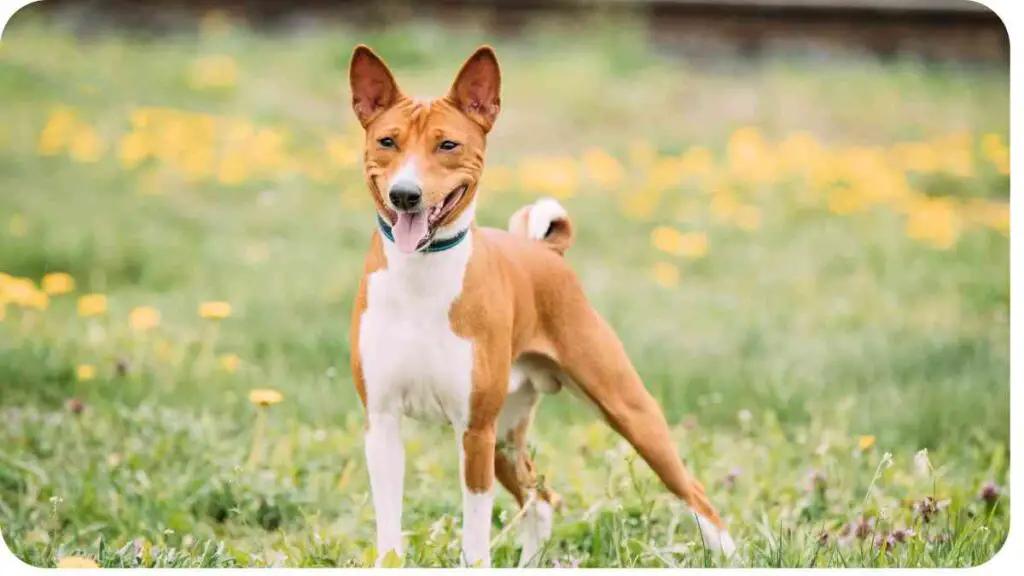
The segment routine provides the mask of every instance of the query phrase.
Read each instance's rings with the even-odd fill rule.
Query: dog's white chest
[[[361,357],[369,412],[401,413],[416,418],[464,425],[468,418],[468,405],[472,382],[472,344],[452,331],[449,316],[452,304],[461,293],[465,270],[471,248],[469,238],[449,251],[426,255],[406,255],[398,253],[392,245],[384,245],[389,267],[369,275],[367,291],[367,307],[360,321],[359,353]]]

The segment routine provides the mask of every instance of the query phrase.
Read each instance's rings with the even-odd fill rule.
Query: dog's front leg
[[[365,449],[376,521],[377,533],[376,545],[377,549],[377,558],[376,563],[379,567],[385,555],[392,550],[401,558],[403,554],[401,535],[401,521],[403,501],[404,461],[404,448],[400,435],[399,415],[390,413],[369,413],[368,428],[365,435]]]
[[[496,439],[494,425],[492,424],[478,428],[469,428],[459,435],[460,471],[463,499],[462,560],[464,565],[490,567],[490,536],[491,520],[494,497],[494,463]]]

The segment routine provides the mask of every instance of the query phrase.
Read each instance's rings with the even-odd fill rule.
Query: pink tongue
[[[403,253],[411,253],[415,251],[419,243],[427,236],[428,230],[428,221],[426,211],[421,211],[414,213],[399,212],[397,221],[392,230],[396,244]]]

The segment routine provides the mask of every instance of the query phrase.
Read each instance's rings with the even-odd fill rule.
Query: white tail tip
[[[553,222],[568,217],[567,213],[563,206],[556,200],[552,198],[541,198],[534,203],[529,212],[527,227],[527,237],[534,240],[543,240],[548,232]]]

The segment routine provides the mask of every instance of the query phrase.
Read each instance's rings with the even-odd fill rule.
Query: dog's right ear
[[[392,74],[385,62],[368,47],[361,44],[355,48],[350,63],[349,71],[353,110],[364,128],[381,112],[391,107],[400,98],[400,92]]]

